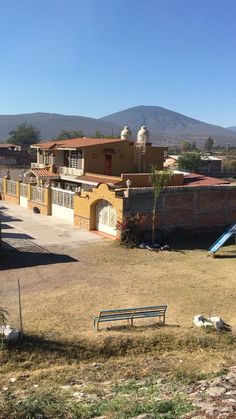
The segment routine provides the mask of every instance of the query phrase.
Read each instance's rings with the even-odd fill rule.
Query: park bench
[[[141,307],[110,310],[104,310],[100,312],[98,316],[92,316],[95,330],[99,330],[99,323],[105,322],[118,321],[126,320],[133,326],[134,319],[148,318],[157,317],[159,318],[159,324],[165,324],[165,316],[167,308],[167,305],[163,305],[161,306]]]

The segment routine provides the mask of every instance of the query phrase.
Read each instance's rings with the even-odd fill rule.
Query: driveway
[[[104,242],[104,238],[94,233],[79,229],[68,222],[55,217],[35,214],[30,210],[14,205],[4,201],[1,201],[0,208],[0,219],[2,223],[2,241],[14,247],[19,248],[23,240],[25,246],[26,243],[42,247],[61,246],[76,247],[91,243],[98,244]]]

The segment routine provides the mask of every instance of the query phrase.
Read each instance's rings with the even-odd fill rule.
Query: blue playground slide
[[[209,248],[209,252],[213,253],[214,254],[232,235],[236,234],[236,224],[234,224],[230,226],[230,227],[216,242]]]

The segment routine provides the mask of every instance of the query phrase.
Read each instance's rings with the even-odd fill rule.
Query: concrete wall
[[[225,185],[214,187],[193,187],[189,188],[183,187],[174,188],[170,187],[164,189],[158,202],[157,223],[157,228],[167,233],[181,230],[191,232],[212,231],[226,227],[236,221],[236,186]],[[145,215],[145,225],[143,229],[147,231],[151,230],[151,223],[153,203],[153,192],[150,190],[131,190],[129,198],[124,200],[124,214],[134,213],[138,212]]]
[[[116,209],[117,213],[117,220],[122,220],[123,212],[123,199],[116,196],[114,190],[110,190],[108,186],[102,183],[97,189],[93,189],[92,192],[82,192],[81,195],[74,195],[74,224],[80,228],[83,228],[89,230],[96,230],[96,207],[97,203],[101,200],[106,200]]]
[[[32,208],[36,207],[39,209],[41,214],[46,215],[51,215],[51,192],[50,188],[45,188],[44,191],[44,201],[43,203],[36,201],[31,200],[31,186],[29,183],[27,194],[29,196],[23,198],[24,204],[22,206],[26,207],[26,203],[28,209],[34,209]],[[7,190],[7,181],[4,177],[3,184],[3,192],[1,192],[1,200],[9,202],[16,205],[20,205],[20,201],[22,197],[20,195],[20,183],[18,180],[16,183],[16,195],[13,195],[6,192]]]
[[[126,141],[122,143],[116,143],[105,145],[103,144],[84,148],[84,168],[85,172],[91,172],[100,174],[104,174],[105,162],[105,153],[109,154],[109,149],[112,156],[112,166],[110,175],[118,176],[122,173],[128,173],[137,172],[137,167],[135,163],[135,149],[134,145]],[[156,165],[158,169],[162,169],[163,165],[165,147],[147,147],[145,156],[143,158],[144,161],[143,166],[146,172],[150,171],[151,165]]]
[[[121,174],[121,178],[126,182],[129,179],[131,182],[131,187],[151,187],[150,180],[151,173],[123,173],[125,174]],[[181,173],[173,173],[170,178],[170,181],[167,183],[173,186],[179,186],[183,185],[184,177],[185,176]]]

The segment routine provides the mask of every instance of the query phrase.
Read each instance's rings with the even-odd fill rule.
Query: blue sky
[[[98,117],[137,105],[155,105],[164,107],[207,122],[225,126],[236,125],[236,0],[230,0],[0,0],[0,114],[9,114],[35,112],[50,112]]]

